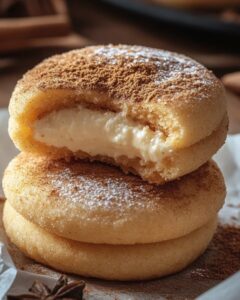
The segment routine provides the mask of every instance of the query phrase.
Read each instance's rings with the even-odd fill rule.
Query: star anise
[[[70,300],[83,299],[83,291],[85,286],[85,282],[83,281],[74,281],[68,282],[68,278],[66,276],[62,275],[58,280],[55,286],[51,289],[45,284],[39,281],[35,281],[27,293],[19,295],[10,295],[6,298],[9,300],[32,300],[36,299],[41,300],[56,300],[61,299]]]

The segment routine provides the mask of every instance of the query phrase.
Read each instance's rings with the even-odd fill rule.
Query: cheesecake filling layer
[[[89,109],[82,106],[71,108],[67,108],[52,112],[41,119],[37,120],[33,126],[34,138],[38,141],[48,145],[60,148],[65,147],[73,152],[82,151],[92,156],[100,155],[110,157],[117,159],[118,157],[125,156],[131,159],[138,158],[144,162],[149,162],[160,163],[161,160],[171,149],[169,142],[161,131],[153,131],[147,126],[141,125],[134,121],[127,119],[123,113],[116,113],[108,111],[101,111]]]

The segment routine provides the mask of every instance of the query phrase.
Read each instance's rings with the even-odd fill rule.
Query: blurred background
[[[165,49],[185,54],[195,59],[213,71],[218,77],[222,79],[227,89],[227,94],[230,119],[230,133],[240,132],[240,0],[65,0],[0,0],[0,109],[7,106],[14,86],[23,73],[48,56],[65,51],[90,45],[111,43],[116,44],[120,43],[141,45]]]

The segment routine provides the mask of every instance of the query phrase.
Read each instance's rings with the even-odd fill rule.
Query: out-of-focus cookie
[[[151,2],[157,3],[176,8],[184,8],[188,9],[193,8],[201,8],[218,9],[216,8],[239,6],[240,4],[240,0],[210,0],[212,1],[204,0],[151,0]]]

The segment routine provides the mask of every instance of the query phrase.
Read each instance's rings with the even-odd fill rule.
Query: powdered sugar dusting
[[[212,84],[212,80],[208,77],[204,77],[206,70],[204,67],[195,61],[183,55],[180,55],[172,52],[150,48],[138,46],[127,46],[115,47],[111,45],[107,46],[100,46],[94,49],[94,53],[98,58],[100,63],[103,57],[107,60],[109,64],[119,64],[125,57],[124,63],[128,65],[141,64],[154,64],[158,71],[156,72],[155,81],[154,81],[156,85],[160,84],[164,81],[169,80],[178,76],[186,75],[197,76],[198,83]],[[204,72],[204,74],[200,75],[200,72]]]
[[[106,210],[118,209],[117,210],[127,209],[134,207],[138,209],[143,209],[147,206],[152,204],[145,201],[138,201],[141,199],[136,199],[136,195],[126,182],[120,179],[114,178],[115,179],[108,178],[104,178],[99,183],[99,178],[95,178],[92,176],[88,176],[80,174],[76,175],[73,178],[72,175],[73,175],[69,169],[66,169],[53,176],[49,175],[48,176],[53,187],[58,191],[60,196],[71,200],[72,203],[79,204],[86,209],[96,209],[100,208]],[[145,191],[142,189],[143,193]]]
[[[79,205],[84,209],[89,210],[99,210],[103,211],[116,210],[120,212],[125,212],[129,210],[153,210],[157,208],[161,201],[172,201],[173,197],[175,202],[179,199],[184,203],[184,199],[181,200],[181,196],[178,189],[178,184],[175,184],[173,189],[170,182],[165,187],[155,186],[143,181],[135,175],[126,175],[116,168],[99,163],[90,163],[84,162],[66,163],[61,161],[54,164],[53,168],[47,172],[47,180],[59,197],[69,200],[68,204]]]

